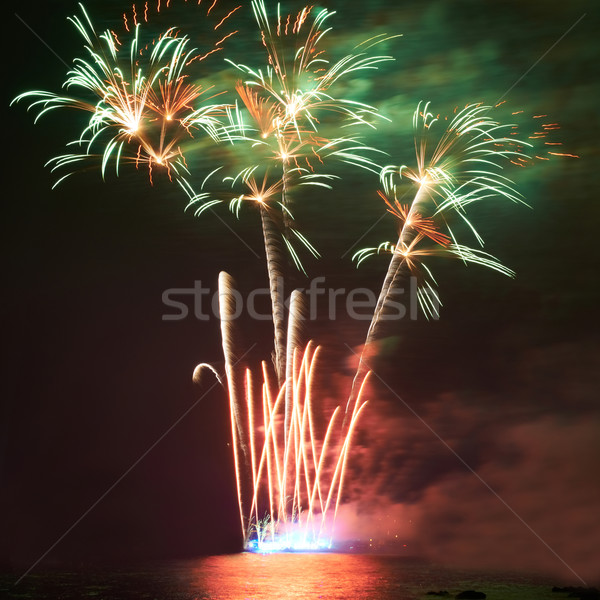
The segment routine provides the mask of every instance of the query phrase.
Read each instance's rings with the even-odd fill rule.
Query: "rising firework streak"
[[[295,291],[290,308],[287,355],[288,365],[286,381],[279,387],[274,382],[275,377],[266,362],[262,361],[260,394],[255,394],[254,376],[251,370],[240,366],[236,354],[235,334],[231,312],[234,305],[232,278],[222,272],[219,278],[220,315],[222,333],[240,521],[245,549],[263,552],[290,550],[314,550],[331,548],[335,522],[342,495],[344,478],[353,434],[367,403],[362,397],[368,374],[363,379],[349,420],[343,424],[343,409],[339,406],[335,408],[322,435],[315,409],[314,379],[320,348],[309,341],[302,349],[298,332],[302,311],[302,295]],[[195,372],[196,376],[207,365],[199,365]]]

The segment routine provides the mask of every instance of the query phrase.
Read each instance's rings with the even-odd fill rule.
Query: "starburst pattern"
[[[397,222],[398,237],[395,243],[389,241],[357,251],[353,257],[359,265],[366,259],[374,255],[383,253],[392,254],[365,340],[348,405],[352,402],[359,382],[368,370],[364,362],[365,353],[375,339],[389,299],[403,277],[409,275],[416,277],[418,302],[426,316],[437,318],[440,304],[435,277],[425,262],[429,257],[448,257],[490,268],[505,275],[513,276],[513,272],[494,257],[482,250],[483,240],[468,217],[466,209],[472,204],[500,198],[514,202],[523,202],[512,181],[501,173],[504,163],[520,158],[527,159],[521,148],[530,145],[507,135],[514,125],[500,123],[492,118],[493,107],[477,104],[468,105],[447,122],[429,112],[429,105],[419,103],[413,118],[415,153],[415,166],[387,166],[382,169],[380,177],[383,189],[379,193]],[[473,248],[458,241],[459,233],[466,226],[481,247]],[[417,187],[410,203],[402,204],[401,199],[410,191],[410,187]],[[447,123],[437,138],[434,133]]]
[[[225,112],[223,105],[212,104],[196,107],[197,100],[208,91],[190,81],[185,69],[198,55],[185,36],[180,37],[173,29],[167,30],[154,44],[144,45],[141,41],[141,25],[134,26],[128,50],[113,31],[108,30],[100,34],[96,32],[88,15],[82,6],[82,16],[69,18],[85,41],[86,58],[76,58],[64,86],[67,90],[76,89],[83,93],[81,98],[60,95],[45,91],[32,91],[19,95],[15,101],[32,100],[30,107],[38,110],[38,118],[57,108],[71,108],[89,113],[89,120],[76,141],[68,145],[77,148],[77,152],[61,155],[51,161],[54,169],[78,165],[83,161],[98,160],[104,178],[109,161],[114,160],[117,173],[121,162],[126,161],[137,165],[146,164],[151,178],[153,169],[164,168],[170,174],[186,169],[182,142],[200,132],[206,134],[215,142],[222,140],[222,127],[219,119]],[[57,184],[72,173],[70,172],[59,180]]]
[[[492,107],[480,104],[468,105],[451,119],[436,141],[434,133],[444,122],[430,112],[428,104],[419,104],[413,118],[415,133],[415,166],[385,166],[380,174],[383,190],[379,192],[398,225],[398,238],[396,243],[388,242],[358,251],[354,256],[359,264],[371,255],[383,252],[393,253],[380,300],[381,309],[401,267],[407,267],[410,273],[417,275],[430,294],[434,289],[434,280],[429,269],[424,266],[423,259],[432,256],[449,256],[491,268],[508,275],[512,272],[489,254],[458,242],[456,221],[465,225],[482,247],[483,240],[467,216],[466,209],[472,204],[500,197],[515,202],[524,202],[510,179],[501,174],[503,163],[518,157],[526,157],[520,148],[529,144],[506,135],[514,125],[498,123],[490,115]],[[405,191],[405,180],[417,188],[410,203],[402,204],[398,196]],[[433,303],[422,303],[426,313],[435,316]],[[421,301],[427,297],[420,294]],[[375,314],[374,326],[378,320]]]
[[[368,154],[376,151],[363,145],[353,136],[331,138],[320,133],[320,119],[323,114],[335,115],[338,127],[365,125],[372,127],[378,112],[374,107],[334,95],[332,88],[339,79],[351,73],[378,68],[378,64],[391,59],[386,56],[371,56],[366,50],[350,55],[331,65],[321,44],[329,29],[326,23],[333,14],[325,9],[316,10],[306,7],[296,14],[282,15],[278,6],[276,18],[271,18],[263,0],[253,0],[251,4],[267,57],[266,69],[257,69],[230,61],[245,78],[235,86],[241,104],[228,111],[227,135],[240,149],[251,148],[251,158],[237,174],[223,177],[222,182],[230,185],[233,193],[216,193],[214,184],[208,191],[206,177],[198,193],[188,180],[181,183],[198,215],[225,201],[238,216],[243,203],[250,204],[260,209],[275,328],[275,366],[280,386],[285,381],[285,316],[281,314],[277,280],[283,278],[287,255],[299,271],[305,271],[297,247],[303,248],[316,257],[318,252],[295,225],[291,198],[294,188],[306,185],[328,188],[335,175],[322,172],[322,166],[332,158],[377,172],[381,169]],[[222,174],[220,167],[209,175]],[[256,182],[262,178],[260,190]]]

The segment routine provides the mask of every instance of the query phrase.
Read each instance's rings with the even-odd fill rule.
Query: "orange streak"
[[[218,29],[231,15],[241,8],[241,5],[239,5],[239,6],[230,11],[214,28],[214,30]]]
[[[220,40],[214,44],[216,45],[214,46],[218,46],[221,44],[227,39],[232,36],[239,32],[237,30],[228,34]]]

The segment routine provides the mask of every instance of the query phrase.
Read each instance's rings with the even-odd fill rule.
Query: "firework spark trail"
[[[435,279],[423,259],[432,256],[445,256],[487,267],[509,276],[515,274],[489,254],[459,243],[451,225],[453,216],[467,226],[479,244],[483,247],[483,240],[466,216],[466,209],[473,203],[500,198],[524,204],[522,197],[514,188],[511,180],[499,173],[504,161],[523,168],[534,160],[524,152],[525,148],[532,148],[532,143],[517,139],[517,125],[500,123],[487,114],[504,103],[500,102],[493,107],[479,103],[467,105],[463,110],[457,111],[431,151],[427,151],[432,130],[441,119],[429,112],[429,104],[418,106],[413,117],[416,168],[392,166],[383,167],[380,176],[384,190],[379,192],[392,215],[397,219],[399,226],[397,243],[384,242],[376,248],[366,248],[355,253],[354,258],[359,264],[368,257],[383,252],[392,254],[362,349],[347,405],[348,411],[360,383],[369,369],[364,359],[374,342],[388,302],[400,282],[408,274],[416,276],[419,286],[417,293],[421,308],[428,317],[437,317],[437,310],[441,303],[435,287]],[[419,187],[409,206],[402,205],[398,199],[398,188],[403,177]],[[541,128],[527,139],[545,139],[550,132],[559,128],[558,123],[541,123]],[[539,150],[534,159],[547,160]],[[549,115],[533,115],[534,120],[545,118]],[[560,142],[544,142],[545,145],[560,145]],[[564,153],[560,156],[579,158],[572,154]],[[513,116],[524,111],[515,111]]]
[[[209,32],[216,32],[241,9],[241,4],[229,10],[225,7],[222,11],[217,0],[215,0],[210,4],[200,2],[190,3],[184,0],[185,8],[185,19],[194,23],[195,30],[202,32],[198,37],[198,41],[212,48],[206,54],[222,50],[223,39],[213,43]],[[160,3],[150,6],[147,1],[145,3],[133,2],[130,11],[122,14],[123,25],[126,32],[130,32],[130,22],[134,25],[139,24],[138,16],[140,12],[138,5],[143,6],[143,20],[145,25],[154,25],[155,21],[162,22],[165,18],[165,13],[175,20],[181,19],[183,14],[176,13],[178,8],[175,2],[167,2],[163,8],[170,9],[161,11]],[[236,30],[229,33],[225,37],[231,37],[239,32]],[[190,16],[191,10],[197,13]],[[218,32],[219,36],[223,36],[222,32]],[[207,56],[205,54],[201,59]]]
[[[487,114],[493,108],[482,104],[468,105],[455,115],[431,150],[427,147],[431,141],[431,131],[440,119],[429,112],[429,104],[419,104],[413,116],[416,168],[389,166],[383,168],[380,176],[384,190],[380,194],[388,207],[388,211],[398,219],[399,232],[396,244],[385,242],[378,247],[360,250],[353,255],[359,264],[368,257],[381,252],[388,252],[392,254],[359,360],[346,410],[352,405],[359,385],[368,369],[363,358],[374,341],[387,304],[404,272],[417,276],[419,302],[426,315],[436,317],[439,300],[435,287],[435,279],[422,259],[431,256],[448,256],[487,267],[512,277],[513,272],[487,253],[459,244],[451,222],[453,217],[466,225],[481,246],[484,242],[466,215],[466,208],[474,203],[500,197],[515,202],[523,202],[519,193],[514,189],[512,181],[499,173],[502,161],[511,161],[517,158],[528,158],[520,148],[532,145],[507,136],[507,130],[514,125],[502,125]],[[403,206],[398,199],[398,187],[403,178],[418,186],[410,206]]]
[[[230,411],[232,443],[240,519],[245,548],[261,550],[295,548],[323,548],[331,545],[336,516],[340,504],[351,439],[360,416],[367,402],[362,399],[364,384],[361,389],[347,431],[342,431],[339,406],[332,412],[323,439],[319,439],[316,425],[314,380],[320,348],[309,342],[303,350],[301,339],[303,311],[301,292],[296,291],[293,295],[287,347],[288,362],[287,376],[274,397],[272,380],[266,362],[262,363],[262,394],[260,402],[254,395],[254,378],[250,369],[237,367],[234,322],[236,308],[233,281],[227,273],[219,275],[219,291],[221,326]]]
[[[367,401],[362,402],[362,396],[371,372],[369,370],[364,376],[354,406],[353,413],[348,426],[348,430],[344,437],[343,446],[330,487],[330,494],[325,507],[324,516],[328,509],[332,491],[337,480],[339,470],[339,480],[335,503],[334,520],[337,514],[342,495],[343,485],[350,448],[351,439],[359,418],[361,414],[367,405]]]
[[[84,161],[97,160],[105,178],[108,162],[114,161],[117,176],[120,163],[126,161],[136,165],[147,164],[150,180],[155,167],[165,169],[169,178],[187,171],[182,144],[193,137],[195,131],[201,131],[215,142],[223,141],[225,134],[220,120],[226,112],[223,104],[208,104],[198,107],[193,106],[208,90],[188,82],[187,64],[198,55],[186,36],[179,36],[172,28],[165,31],[151,44],[144,46],[139,23],[128,35],[129,45],[127,49],[112,30],[97,33],[87,12],[81,5],[81,15],[69,18],[84,41],[85,58],[75,58],[74,65],[68,73],[64,87],[77,89],[84,96],[80,98],[36,90],[20,94],[13,102],[24,100],[30,101],[29,108],[38,110],[36,119],[57,108],[73,109],[90,113],[88,123],[75,141],[67,145],[79,148],[79,152],[61,155],[49,161],[53,170],[72,167]],[[57,181],[55,186],[74,172],[70,171]]]
[[[335,82],[352,72],[376,68],[379,63],[393,59],[387,56],[371,56],[364,53],[348,55],[332,66],[318,46],[330,28],[320,29],[333,14],[322,8],[315,17],[306,35],[303,28],[311,9],[304,8],[297,14],[292,32],[281,28],[281,14],[277,14],[277,27],[272,26],[264,3],[260,0],[253,0],[252,7],[267,53],[268,66],[265,72],[253,69],[243,64],[231,63],[249,79],[237,85],[238,94],[258,127],[260,136],[255,142],[275,137],[278,155],[284,169],[290,156],[288,139],[302,141],[317,131],[319,122],[315,115],[317,111],[338,112],[347,123],[373,126],[371,121],[378,116],[377,110],[370,105],[332,96],[329,90]],[[314,142],[302,152],[307,157],[311,156]],[[289,210],[288,202],[284,196],[283,201]]]
[[[233,187],[241,181],[251,193],[244,192],[228,202],[230,209],[238,215],[243,202],[259,203],[269,279],[274,325],[274,347],[275,369],[280,387],[286,375],[285,313],[282,308],[280,281],[286,269],[287,255],[299,270],[305,271],[295,245],[301,245],[316,258],[320,254],[295,226],[291,208],[291,192],[297,186],[310,185],[330,188],[329,182],[336,176],[315,171],[315,167],[332,158],[376,172],[381,168],[366,155],[377,150],[364,146],[352,137],[329,139],[316,136],[319,122],[317,113],[335,113],[342,125],[363,125],[374,127],[372,121],[378,117],[378,111],[372,106],[332,95],[332,87],[337,81],[351,73],[375,69],[381,63],[392,59],[387,56],[373,56],[365,52],[369,46],[331,65],[320,45],[329,30],[325,23],[334,14],[323,8],[314,14],[311,8],[304,8],[296,15],[282,16],[278,10],[276,19],[270,18],[263,0],[253,0],[251,5],[267,56],[267,70],[256,69],[229,61],[246,79],[235,86],[245,112],[238,106],[229,112],[228,136],[232,142],[244,142],[251,145],[253,156],[260,155],[263,159],[259,163],[245,167],[236,175],[223,178]],[[204,183],[199,194],[187,180],[183,186],[198,215],[219,203],[218,194],[204,192]],[[255,175],[261,172],[263,176],[262,189],[256,184]],[[250,118],[251,126],[245,124],[246,113]],[[388,39],[384,36],[370,46]]]
[[[278,246],[279,242],[275,227],[267,207],[261,201],[260,211],[270,290],[274,331],[274,365],[280,387],[285,379],[285,320],[282,283],[283,277],[282,255]]]
[[[302,325],[306,315],[305,312],[304,297],[300,291],[294,290],[291,296],[288,321],[286,353],[286,367],[285,380],[287,384],[285,398],[285,415],[284,426],[287,431],[292,414],[293,396],[294,389],[291,384],[294,380],[294,360],[295,354],[301,346]]]
[[[362,53],[346,56],[332,66],[319,49],[319,44],[330,29],[325,27],[327,20],[334,14],[322,8],[313,18],[308,31],[304,36],[304,24],[308,22],[310,9],[303,8],[295,19],[296,24],[291,31],[281,27],[281,14],[277,14],[277,27],[272,26],[263,0],[253,0],[252,7],[267,52],[268,66],[265,72],[239,64],[233,65],[251,78],[245,84],[255,86],[264,97],[269,97],[277,108],[277,124],[280,130],[296,129],[299,135],[305,126],[316,131],[318,122],[311,112],[324,108],[342,113],[354,123],[370,124],[366,118],[375,116],[378,112],[371,106],[348,100],[335,98],[328,94],[329,88],[339,79],[352,71],[376,68],[377,64],[392,59],[386,56],[372,56]]]
[[[202,5],[219,40],[203,53],[190,46],[190,39],[171,27],[144,46],[140,22],[171,6],[158,0],[135,3],[123,17],[126,36],[110,30],[97,34],[86,11],[70,19],[84,39],[85,58],[76,58],[64,87],[82,89],[91,99],[79,99],[43,91],[30,91],[15,98],[31,100],[30,108],[38,109],[38,118],[59,107],[89,112],[89,121],[75,142],[80,152],[55,157],[53,170],[97,158],[104,179],[109,162],[114,161],[117,175],[122,161],[148,165],[150,181],[155,168],[165,169],[169,179],[176,178],[199,215],[223,201],[216,194],[204,192],[204,185],[222,166],[205,178],[199,194],[193,191],[182,145],[200,131],[216,142],[249,142],[256,163],[223,180],[231,188],[241,183],[245,191],[232,199],[230,190],[226,196],[231,210],[238,214],[243,203],[250,202],[259,208],[267,263],[274,324],[274,373],[263,362],[260,400],[254,391],[259,379],[237,359],[234,321],[237,309],[232,278],[224,272],[219,275],[219,305],[239,514],[245,546],[272,547],[317,547],[331,537],[340,503],[353,434],[367,403],[362,397],[370,374],[363,358],[374,342],[390,298],[407,272],[418,277],[418,300],[427,316],[436,316],[439,302],[433,275],[422,259],[433,256],[448,256],[487,267],[510,276],[512,272],[487,253],[458,243],[452,219],[467,227],[481,246],[484,242],[465,215],[469,205],[495,197],[522,202],[511,181],[498,172],[504,159],[520,167],[531,160],[522,149],[532,145],[515,139],[514,126],[500,124],[486,115],[493,107],[473,104],[456,113],[431,150],[431,131],[439,120],[420,104],[414,114],[416,167],[379,166],[367,156],[373,151],[353,137],[325,138],[319,135],[320,113],[333,113],[341,126],[372,126],[379,113],[373,106],[334,96],[334,84],[351,73],[376,69],[392,57],[367,55],[366,50],[389,39],[384,33],[365,41],[357,50],[332,65],[321,47],[332,11],[305,7],[296,14],[269,16],[263,0],[252,0],[251,6],[268,59],[264,71],[228,61],[246,78],[235,86],[241,106],[221,104],[194,105],[208,90],[189,82],[189,67],[222,50],[222,44],[236,33],[220,29],[242,6],[221,13],[217,0]],[[302,294],[293,292],[287,326],[281,287],[287,255],[301,272],[303,267],[295,245],[299,244],[316,257],[318,253],[293,223],[291,191],[304,184],[329,188],[334,175],[319,172],[322,165],[332,158],[379,173],[383,188],[382,198],[399,225],[398,240],[356,252],[358,264],[373,254],[392,253],[365,341],[345,411],[336,406],[321,441],[316,425],[314,377],[320,347],[301,342]],[[402,205],[396,191],[406,181],[418,186],[411,203]],[[542,139],[559,126],[541,121],[531,139]],[[222,382],[216,370],[203,363],[193,373],[196,382],[207,368]],[[551,155],[570,157],[575,155],[564,152],[547,152]],[[560,142],[544,142],[553,149]]]
[[[219,306],[222,340],[225,362],[225,367],[228,391],[233,450],[239,510],[242,528],[244,527],[244,508],[242,499],[244,474],[242,467],[242,458],[247,456],[247,445],[245,441],[245,430],[240,413],[240,405],[239,378],[234,370],[238,362],[235,356],[235,344],[233,338],[235,306],[235,297],[232,292],[234,288],[232,278],[226,273],[222,271],[219,275]]]

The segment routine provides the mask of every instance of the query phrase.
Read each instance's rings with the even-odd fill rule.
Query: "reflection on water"
[[[458,591],[475,588],[487,592],[488,596],[509,600],[513,598],[543,599],[552,597],[550,583],[523,576],[461,572],[436,568],[410,559],[390,556],[338,554],[279,554],[263,555],[245,553],[233,555],[203,557],[195,560],[161,563],[137,569],[72,572],[58,572],[29,575],[15,587],[15,578],[3,577],[0,586],[0,595],[10,598],[63,599],[99,598],[103,600],[126,600],[136,598],[150,598],[160,600],[284,600],[290,599],[365,600],[415,600],[427,597],[426,591],[446,589],[454,596]]]
[[[204,560],[198,571],[198,588],[207,590],[206,598],[218,598],[224,600],[246,598],[258,599],[339,598],[386,598],[391,590],[400,590],[401,580],[401,570],[392,568],[393,559],[386,560],[381,557],[357,555],[329,554],[293,554],[261,555],[243,554],[229,557],[214,557]],[[228,571],[226,588],[220,585],[224,575],[224,567]],[[391,581],[399,575],[400,581]]]

